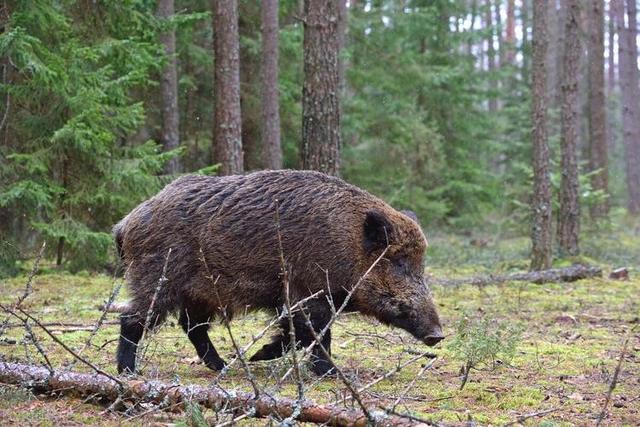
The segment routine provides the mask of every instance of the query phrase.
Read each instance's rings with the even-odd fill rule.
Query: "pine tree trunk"
[[[488,30],[487,49],[488,67],[487,67],[489,74],[489,87],[490,91],[488,105],[489,111],[493,112],[497,111],[497,82],[495,74],[496,66],[496,54],[494,44],[494,37],[495,31],[493,21],[492,0],[487,0],[485,7],[486,7],[485,14],[485,25]]]
[[[160,139],[165,151],[169,151],[178,147],[180,143],[179,138],[179,117],[178,96],[177,73],[176,48],[175,30],[171,29],[160,35],[160,41],[164,47],[168,61],[161,73],[160,83],[161,95],[161,114],[162,118]],[[162,19],[167,19],[174,15],[174,0],[158,0],[157,16]],[[165,172],[169,174],[177,174],[180,170],[180,162],[178,157],[175,156],[169,160],[165,166]]]
[[[505,51],[504,55],[506,64],[513,65],[515,60],[515,48],[516,44],[515,29],[515,0],[508,0],[507,3],[506,28],[505,35]]]
[[[578,29],[579,11],[579,0],[566,0],[565,7],[564,51],[562,68],[561,135],[561,168],[562,172],[560,194],[560,205],[558,217],[557,239],[562,254],[577,255],[579,251],[580,210],[579,197],[579,187],[577,157],[578,129],[578,111],[579,107],[578,90],[579,57],[580,53],[580,37]]]
[[[475,31],[476,21],[478,14],[478,10],[477,0],[471,0],[470,9],[471,16],[470,21],[470,32]],[[467,44],[467,55],[472,56],[473,52],[474,42],[472,37],[469,37]]]
[[[589,45],[588,49],[589,59],[588,63],[589,73],[589,165],[590,171],[599,171],[591,176],[591,184],[594,191],[601,191],[608,195],[608,160],[606,130],[606,108],[604,94],[604,5],[602,0],[591,0],[589,6]],[[607,217],[609,202],[605,200],[591,206],[590,215],[595,219]]]
[[[522,81],[523,81],[528,83],[530,78],[531,59],[530,42],[527,29],[531,27],[531,20],[530,16],[531,6],[531,0],[522,0],[521,9],[521,24],[523,29],[521,45],[522,59],[522,66],[521,71]]]
[[[551,188],[549,172],[549,154],[547,130],[547,125],[546,60],[548,42],[547,37],[547,26],[548,0],[533,0],[533,29],[532,88],[533,160],[534,184],[532,202],[533,223],[532,228],[532,239],[531,270],[537,270],[548,269],[551,264],[551,235],[552,231],[551,222]]]
[[[615,136],[614,127],[616,122],[615,117],[617,114],[617,103],[614,96],[615,86],[615,37],[616,31],[615,4],[618,0],[609,0],[608,5],[607,34],[608,41],[607,46],[608,51],[607,60],[607,82],[606,99],[608,111],[607,122],[607,129],[608,147],[615,147]]]
[[[340,95],[344,94],[346,82],[345,79],[345,74],[346,66],[344,58],[342,54],[346,45],[347,35],[348,9],[346,0],[338,0],[338,31],[339,45],[338,49],[339,79]]]
[[[625,25],[625,11],[624,0],[615,0],[617,22],[619,37],[618,50],[622,107],[623,142],[625,149],[625,157],[626,179],[628,194],[628,201],[627,206],[630,213],[635,214],[640,213],[640,111],[639,107],[640,93],[637,60],[638,51],[637,46],[637,25],[635,0],[628,0],[626,10],[628,25]]]
[[[279,104],[278,71],[279,30],[278,17],[278,0],[262,0],[262,94],[262,135],[264,168],[269,169],[282,169],[282,162]]]
[[[214,143],[215,161],[221,164],[220,174],[225,175],[240,173],[243,171],[243,161],[240,100],[239,53],[238,8],[237,0],[212,0],[213,6],[214,47],[215,59],[214,84],[215,98],[214,134]]]
[[[338,4],[336,0],[305,0],[304,35],[304,77],[302,107],[303,116],[301,157],[303,169],[312,169],[338,176],[340,169],[340,149],[341,145],[339,91],[339,66],[338,62],[340,39],[338,32]]]

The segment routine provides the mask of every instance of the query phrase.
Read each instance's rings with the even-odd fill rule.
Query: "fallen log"
[[[491,275],[470,277],[458,279],[453,279],[437,278],[429,276],[426,277],[428,283],[433,284],[447,286],[458,286],[466,284],[481,286],[500,284],[513,281],[524,281],[539,284],[553,282],[571,282],[583,279],[595,277],[602,277],[602,270],[598,267],[579,264],[575,264],[569,267],[501,275]]]
[[[137,379],[123,380],[121,385],[104,375],[59,371],[50,372],[45,367],[14,363],[0,362],[0,383],[19,385],[39,392],[50,393],[58,393],[85,397],[90,396],[113,402],[120,399],[159,404],[173,409],[181,407],[185,402],[196,403],[216,411],[224,410],[234,414],[243,413],[250,417],[261,418],[270,416],[286,419],[336,426],[366,426],[369,422],[362,411],[327,405],[319,405],[307,400],[301,402],[288,398],[278,398],[263,394],[257,397],[252,393],[228,390],[216,387],[170,384],[159,381],[143,380]],[[371,410],[370,414],[375,417],[376,425],[383,426],[408,426],[425,425],[397,415],[391,415],[379,410]]]

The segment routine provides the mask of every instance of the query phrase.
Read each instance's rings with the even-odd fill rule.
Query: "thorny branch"
[[[32,282],[38,271],[40,262],[44,254],[44,251],[46,247],[46,242],[43,243],[37,255],[32,268],[28,276],[22,296],[21,294],[16,301],[13,306],[13,310],[18,309],[26,298],[31,294],[32,290]],[[4,334],[9,322],[10,316],[8,316],[5,320],[0,327],[0,337]]]
[[[148,347],[143,345],[148,334],[149,330],[152,326],[151,324],[152,320],[154,307],[161,289],[167,281],[166,273],[167,271],[169,259],[173,248],[169,248],[164,263],[161,276],[158,280],[151,302],[147,311],[141,337],[137,344],[136,361],[135,366],[136,366],[135,370],[138,371],[145,354]],[[153,321],[155,327],[156,320]]]

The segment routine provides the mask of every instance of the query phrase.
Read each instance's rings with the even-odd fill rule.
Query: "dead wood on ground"
[[[0,383],[20,385],[39,392],[68,394],[85,397],[89,396],[109,401],[124,399],[160,404],[174,408],[188,402],[197,403],[215,411],[232,409],[256,418],[273,416],[282,419],[294,416],[297,421],[340,426],[366,426],[368,421],[362,411],[327,405],[319,405],[307,400],[300,403],[296,400],[287,398],[278,398],[262,394],[257,400],[253,393],[225,390],[219,387],[208,387],[193,385],[186,386],[139,379],[122,380],[122,385],[103,375],[60,371],[50,373],[48,369],[34,365],[0,362]],[[418,426],[415,421],[379,411],[370,411],[379,426]],[[299,413],[295,416],[296,407]]]

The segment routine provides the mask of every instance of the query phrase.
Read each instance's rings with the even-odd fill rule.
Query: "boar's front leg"
[[[285,318],[279,321],[280,331],[272,337],[272,341],[270,343],[266,344],[250,358],[250,361],[272,360],[282,357],[289,349],[289,345],[290,341],[289,336],[289,320]],[[296,348],[300,348],[299,344]]]
[[[275,359],[283,356],[290,349],[289,318],[285,318],[280,321],[280,332],[273,337],[271,342],[265,345],[251,357],[250,361],[267,360]],[[331,312],[329,306],[324,302],[316,301],[314,302],[308,302],[305,306],[305,310],[314,330],[318,336],[331,319]],[[316,341],[306,322],[305,316],[298,312],[294,314],[293,321],[297,343],[295,348],[307,347]],[[317,344],[313,349],[311,357],[312,369],[317,375],[334,374],[333,366]],[[331,332],[329,329],[321,340],[323,346],[330,355],[331,353]]]
[[[326,302],[317,301],[313,301],[306,304],[304,309],[307,317],[311,323],[311,328],[307,323],[304,314],[298,313],[294,316],[294,325],[296,332],[296,337],[305,348],[316,341],[311,329],[312,328],[318,337],[331,319],[331,312],[330,308]],[[317,343],[313,348],[311,358],[312,368],[313,372],[320,376],[327,375],[335,375],[335,368]],[[331,354],[331,331],[329,328],[320,340],[323,347],[330,356]]]
[[[211,314],[202,308],[205,304],[187,304],[180,310],[179,322],[191,342],[195,348],[198,355],[207,367],[213,370],[218,371],[222,370],[226,363],[221,359],[208,335],[208,331],[210,326]]]

